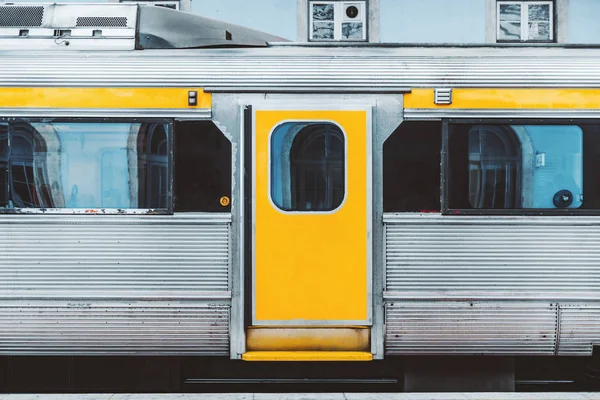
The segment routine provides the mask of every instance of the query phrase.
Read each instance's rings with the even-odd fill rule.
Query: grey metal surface
[[[117,117],[126,118],[173,118],[179,120],[207,120],[211,118],[211,109],[196,108],[184,109],[90,109],[71,109],[43,108],[0,108],[0,117],[19,118],[54,117],[61,118],[113,118]]]
[[[384,219],[386,227],[386,292],[388,297],[393,297],[393,293],[401,294],[402,298],[456,297],[513,299],[518,298],[541,298],[549,300],[570,299],[589,299],[600,300],[600,268],[598,261],[600,253],[600,218],[593,216],[443,216],[439,214],[385,214]]]
[[[0,49],[20,50],[27,49],[62,51],[60,50],[131,50],[135,48],[138,6],[134,4],[90,4],[86,5],[76,4],[26,4],[0,3]]]
[[[433,353],[454,353],[591,355],[592,343],[600,343],[600,268],[598,264],[600,232],[600,218],[592,216],[443,216],[439,214],[407,214],[384,214],[386,274],[384,298],[386,305],[386,354],[408,354],[420,350]]]
[[[62,53],[59,68],[47,68],[47,65],[57,65],[55,52],[0,52],[0,86],[166,86],[170,87],[191,86],[254,88],[300,88],[317,90],[321,87],[336,88],[372,88],[394,90],[424,87],[580,87],[600,88],[600,49],[526,48],[345,48],[277,46],[268,48],[238,49],[155,50],[102,53]]]
[[[439,109],[404,109],[405,120],[439,120],[443,118],[512,118],[516,117],[523,118],[576,118],[580,119],[591,118],[595,119],[600,118],[600,109],[520,109],[516,111],[513,109],[462,109],[443,108]]]
[[[0,298],[86,298],[100,296],[106,298],[179,298],[201,299],[206,296],[227,298],[229,289],[228,277],[230,216],[226,214],[219,215],[201,214],[177,214],[170,216],[131,215],[0,215],[0,239],[2,246],[0,253]]]
[[[463,354],[552,355],[555,351],[556,304],[540,302],[392,302],[386,304],[386,354],[396,355],[407,354]]]
[[[267,46],[268,41],[287,41],[286,39],[240,26],[211,19],[192,14],[184,13],[162,7],[151,7],[145,6],[139,8],[139,33],[137,43],[137,48],[146,49],[193,48],[211,46]]]
[[[591,355],[593,344],[600,344],[600,303],[566,303],[560,305],[560,323],[558,353],[560,355]]]
[[[0,354],[5,355],[71,355],[80,354],[161,355],[174,354],[197,355],[228,355],[229,305],[223,302],[191,301],[158,301],[88,300],[74,299],[61,301],[57,300],[37,301],[30,300],[0,301]]]
[[[186,213],[171,216],[129,215],[0,215],[0,239],[2,246],[0,253],[0,354],[213,354],[226,355],[228,351],[230,297],[229,272],[229,234],[231,219],[229,214]]]
[[[385,334],[384,319],[383,295],[385,274],[384,243],[384,227],[381,222],[383,218],[383,147],[384,143],[402,121],[403,109],[403,96],[381,95],[377,99],[373,99],[376,105],[373,109],[373,119],[374,123],[373,136],[373,174],[372,178],[373,216],[372,228],[373,256],[373,291],[372,295],[373,309],[373,321],[371,331],[371,349],[374,359],[382,359],[384,355],[384,338]]]

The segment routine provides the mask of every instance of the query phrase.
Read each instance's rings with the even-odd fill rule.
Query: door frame
[[[252,229],[246,237],[250,241],[246,245],[246,251],[251,252],[245,260],[251,264],[245,269],[246,275],[252,281],[245,287],[251,290],[251,295],[246,297],[247,301],[245,314],[248,318],[248,326],[340,326],[355,325],[372,326],[374,310],[373,293],[373,193],[373,109],[374,105],[370,102],[345,101],[340,105],[331,105],[329,101],[322,98],[309,103],[305,99],[300,103],[281,104],[281,101],[266,101],[248,102],[247,107],[251,121],[249,133],[251,137],[249,141],[245,141],[242,152],[247,155],[244,165],[244,169],[249,175],[246,180],[251,186],[251,196],[244,196],[246,202],[250,201],[249,213],[246,227]],[[264,321],[256,321],[256,256],[255,252],[256,240],[255,216],[256,212],[256,170],[255,166],[256,144],[256,111],[361,111],[365,112],[366,120],[365,133],[366,139],[365,148],[367,165],[365,170],[366,200],[366,250],[367,316],[366,320],[328,320],[320,321],[314,320],[300,321],[296,320]],[[274,129],[282,123],[292,121],[305,121],[302,119],[282,120],[270,130],[269,137]],[[334,118],[314,120],[317,122],[328,122],[340,125]],[[272,205],[270,192],[267,198]],[[346,188],[349,179],[346,174]],[[347,141],[345,157],[347,157]],[[269,173],[268,179],[270,183],[271,178]],[[268,161],[272,155],[268,154]]]

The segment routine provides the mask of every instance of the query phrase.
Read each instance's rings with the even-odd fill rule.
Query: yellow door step
[[[371,361],[373,358],[372,354],[368,352],[348,351],[250,351],[242,354],[242,359],[246,361]]]

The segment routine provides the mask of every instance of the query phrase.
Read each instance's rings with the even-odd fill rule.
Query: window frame
[[[290,119],[280,121],[273,127],[269,133],[268,140],[268,153],[267,157],[268,167],[267,186],[269,202],[274,209],[284,214],[314,215],[321,214],[332,214],[337,212],[345,205],[348,195],[348,135],[341,125],[335,121],[331,120],[313,120]],[[305,211],[285,210],[279,207],[272,197],[272,168],[273,164],[272,151],[272,141],[273,135],[278,128],[287,123],[318,124],[331,124],[337,127],[343,135],[344,143],[344,195],[340,204],[332,210],[324,211]]]
[[[452,216],[466,215],[497,216],[501,215],[512,216],[596,216],[600,215],[600,209],[592,209],[570,208],[563,209],[553,208],[483,209],[471,209],[453,208],[449,207],[449,190],[452,178],[449,161],[450,125],[480,125],[484,124],[507,125],[587,125],[596,124],[600,125],[600,120],[586,119],[560,119],[544,118],[534,119],[518,118],[454,119],[451,118],[442,120],[441,177],[440,198],[441,196],[441,214]],[[583,175],[585,178],[585,169]]]
[[[496,43],[556,43],[556,32],[555,28],[556,24],[556,5],[554,0],[497,0],[495,9],[496,23]],[[521,5],[521,39],[519,40],[500,39],[500,6],[506,4],[517,4]],[[549,27],[550,39],[546,40],[534,39],[528,39],[529,9],[527,6],[533,4],[546,5],[550,5]]]
[[[348,42],[369,42],[369,20],[368,16],[369,10],[369,0],[307,0],[308,16],[307,21],[308,27],[307,36],[308,42],[321,42],[325,43]],[[313,4],[332,4],[334,7],[334,17],[333,21],[334,25],[334,35],[333,39],[317,39],[313,38],[313,15],[312,8]],[[342,25],[345,22],[342,8],[345,3],[360,3],[362,8],[363,16],[362,22],[363,24],[363,37],[360,39],[344,39],[341,37]],[[339,32],[339,37],[335,38]]]
[[[172,215],[174,212],[174,196],[173,192],[174,186],[174,172],[175,168],[173,155],[174,135],[174,120],[162,118],[128,118],[124,117],[110,118],[68,118],[20,117],[0,117],[0,123],[4,122],[9,124],[14,122],[35,123],[104,123],[108,124],[117,123],[136,123],[159,124],[166,125],[167,142],[168,148],[167,154],[168,160],[167,171],[168,182],[167,207],[158,209],[142,208],[103,208],[99,207],[95,208],[0,208],[0,215],[9,214],[29,214],[84,215]]]

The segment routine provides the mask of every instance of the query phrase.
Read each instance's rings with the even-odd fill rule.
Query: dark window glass
[[[384,143],[383,150],[383,202],[384,212],[419,212],[440,211],[440,174],[441,122],[403,122]]]
[[[209,212],[230,211],[232,163],[232,154],[231,143],[212,122],[180,122],[175,124],[174,162],[175,166],[175,202],[174,207],[175,211],[188,212]]]
[[[168,208],[169,190],[167,125],[157,124],[88,122],[84,123],[52,122],[28,122],[18,121],[0,124],[0,206],[4,208],[83,208],[87,209]],[[155,132],[157,138],[151,139]]]
[[[345,194],[345,145],[343,133],[337,126],[329,123],[294,123],[282,124],[276,128],[271,137],[271,197],[276,206],[285,211],[330,211],[339,207],[343,201]]]
[[[166,128],[162,125],[150,124],[143,127],[138,135],[138,169],[140,172],[140,176],[138,189],[141,208],[166,208],[167,204],[169,189],[169,184],[168,167],[169,163],[168,156],[168,141]]]
[[[457,209],[523,209],[580,208],[584,203],[583,189],[584,185],[584,141],[592,140],[580,126],[566,125],[454,125],[450,126],[449,149],[449,207]]]

